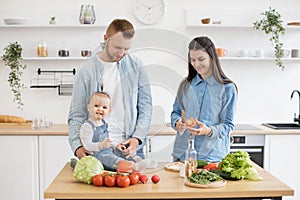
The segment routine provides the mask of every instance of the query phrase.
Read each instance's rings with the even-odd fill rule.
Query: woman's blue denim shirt
[[[128,54],[119,61],[118,65],[122,87],[124,95],[125,107],[125,120],[126,138],[135,137],[139,139],[143,142],[145,139],[150,127],[152,111],[152,100],[149,80],[146,72],[142,64],[141,60],[132,55]],[[94,92],[99,91],[101,86],[104,67],[102,63],[96,56],[90,57],[90,59],[83,63],[79,70],[76,74],[73,87],[73,93],[68,118],[69,138],[69,142],[73,152],[75,152],[78,147],[82,146],[79,136],[80,126],[89,118],[87,108],[90,97]]]
[[[202,135],[198,136],[194,136],[195,141],[194,142],[198,160],[206,160],[210,162],[218,162],[229,153],[230,143],[230,134],[234,127],[234,116],[236,105],[237,93],[234,84],[222,84],[216,81],[214,77],[212,76],[204,80],[198,75],[193,78],[189,87],[182,99],[187,119],[191,117],[197,118],[200,121],[212,129],[212,136]],[[184,155],[187,148],[190,135],[186,130],[181,137],[177,130],[173,152],[173,156],[182,160],[184,160],[185,155]],[[181,118],[181,107],[176,96],[171,115],[171,125],[175,130],[176,121]]]

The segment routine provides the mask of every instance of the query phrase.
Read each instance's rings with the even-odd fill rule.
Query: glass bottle
[[[196,170],[197,166],[197,153],[195,149],[194,148],[194,139],[192,138],[190,138],[188,143],[188,147],[185,153],[185,177],[187,178]]]
[[[86,5],[81,5],[81,9],[80,13],[79,20],[81,24],[94,24],[96,19],[94,10],[94,6],[93,5],[89,5],[85,4]]]

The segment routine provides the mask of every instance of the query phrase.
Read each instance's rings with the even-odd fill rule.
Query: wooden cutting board
[[[29,121],[26,121],[26,123],[0,123],[0,127],[3,128],[24,128],[31,127],[31,120],[27,120]]]
[[[168,171],[175,172],[179,172],[182,165],[185,165],[181,162],[171,162],[173,163],[169,163],[164,166],[164,169]]]
[[[218,181],[213,182],[209,184],[201,184],[193,183],[188,180],[186,180],[185,182],[185,186],[186,185],[190,187],[201,188],[216,188],[225,186],[227,184],[226,180]]]

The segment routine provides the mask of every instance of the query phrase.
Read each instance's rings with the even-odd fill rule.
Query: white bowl
[[[4,23],[7,25],[15,25],[22,24],[26,24],[26,20],[24,19],[10,18],[8,19],[4,19]]]

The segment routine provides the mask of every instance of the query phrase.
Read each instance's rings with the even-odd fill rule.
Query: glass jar
[[[86,5],[81,5],[81,9],[80,13],[79,20],[81,24],[94,24],[96,19],[94,10],[94,6],[92,5],[84,4]]]
[[[185,177],[188,178],[196,170],[197,166],[197,153],[195,149],[194,148],[194,139],[192,138],[190,138],[188,143],[188,147],[185,153]]]
[[[37,49],[37,53],[39,57],[46,57],[48,56],[48,52],[47,43],[45,40],[41,40],[41,41],[38,45]]]

